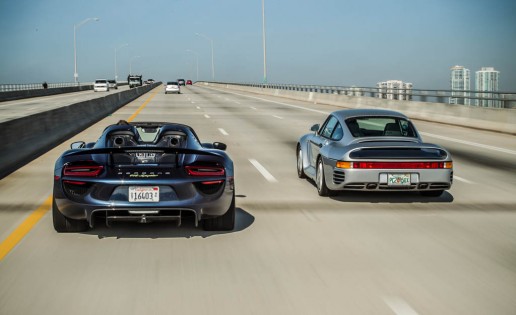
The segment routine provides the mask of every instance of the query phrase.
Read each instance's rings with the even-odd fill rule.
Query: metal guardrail
[[[209,82],[211,83],[235,85],[271,89],[310,92],[336,94],[352,96],[360,96],[380,98],[384,99],[416,101],[425,102],[450,103],[450,99],[456,99],[458,104],[476,106],[477,100],[483,103],[482,107],[503,108],[516,108],[516,92],[510,92],[478,91],[466,90],[462,91],[421,89],[403,89],[389,88],[367,87],[345,86],[302,85],[290,84],[237,83],[221,82]]]
[[[79,86],[88,86],[93,84],[93,82],[77,83],[73,82],[51,83],[42,82],[44,83],[36,83],[14,84],[0,84],[0,92],[20,91],[27,90],[33,90],[42,89],[49,88],[47,89],[54,88],[72,87]],[[118,81],[117,84],[120,85],[125,85],[128,83],[125,81]],[[44,85],[46,83],[47,85],[45,88]]]
[[[19,91],[25,90],[29,90],[44,89],[44,83],[27,83],[23,84],[0,84],[0,92]],[[46,89],[47,88],[55,88],[69,87],[89,85],[93,84],[91,83],[83,83],[66,82],[62,83],[47,83]]]

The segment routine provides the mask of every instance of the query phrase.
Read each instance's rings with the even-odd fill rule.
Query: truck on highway
[[[141,86],[142,86],[142,75],[129,75],[127,80],[130,88]]]

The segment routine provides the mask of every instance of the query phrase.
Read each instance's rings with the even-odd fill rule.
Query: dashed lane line
[[[469,184],[474,184],[474,182],[468,180],[458,176],[454,175],[453,178],[453,179]]]
[[[388,305],[395,314],[400,315],[418,315],[418,314],[408,303],[401,299],[397,297],[388,297],[384,298],[384,302]]]
[[[257,160],[253,159],[249,159],[250,163],[259,171],[266,180],[272,183],[274,183],[278,182],[278,180],[260,164]]]

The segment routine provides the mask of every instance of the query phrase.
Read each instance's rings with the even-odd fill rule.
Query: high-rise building
[[[412,100],[412,90],[413,86],[412,83],[408,83],[398,80],[387,80],[389,81],[381,82],[377,83],[378,92],[377,93],[377,97],[379,98],[395,100]]]
[[[478,71],[476,73],[476,85],[477,97],[485,98],[487,99],[476,99],[476,106],[500,108],[501,106],[501,101],[497,100],[498,98],[498,94],[492,93],[477,93],[480,92],[498,92],[499,76],[499,71],[497,71],[492,67],[483,67]]]
[[[469,92],[470,88],[470,70],[458,65],[451,68],[451,91],[452,97],[449,98],[449,104],[457,104],[470,105],[471,100],[467,97],[471,96]]]

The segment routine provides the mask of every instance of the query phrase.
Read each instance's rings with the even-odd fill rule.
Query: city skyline
[[[119,79],[127,76],[130,66],[146,78],[165,80],[181,77],[196,79],[196,56],[186,50],[198,52],[199,80],[211,80],[212,70],[210,41],[194,34],[201,33],[213,41],[215,81],[238,82],[261,82],[263,78],[262,23],[261,1],[222,0],[215,3],[207,0],[154,0],[145,5],[136,1],[98,1],[21,0],[16,2],[0,1],[0,40],[5,48],[0,53],[0,83],[55,82],[74,82],[74,56],[73,27],[88,18],[100,18],[98,22],[90,22],[77,29],[77,69],[79,81],[90,82],[98,78],[114,79],[116,57]],[[395,79],[413,83],[416,89],[449,89],[449,66],[459,64],[475,70],[489,65],[501,72],[499,91],[516,91],[516,43],[508,39],[516,37],[516,22],[511,15],[516,9],[516,2],[507,0],[467,0],[421,2],[368,0],[354,3],[331,0],[316,2],[304,0],[286,0],[279,2],[265,1],[267,41],[267,69],[268,83],[310,84],[373,87],[378,82]]]

